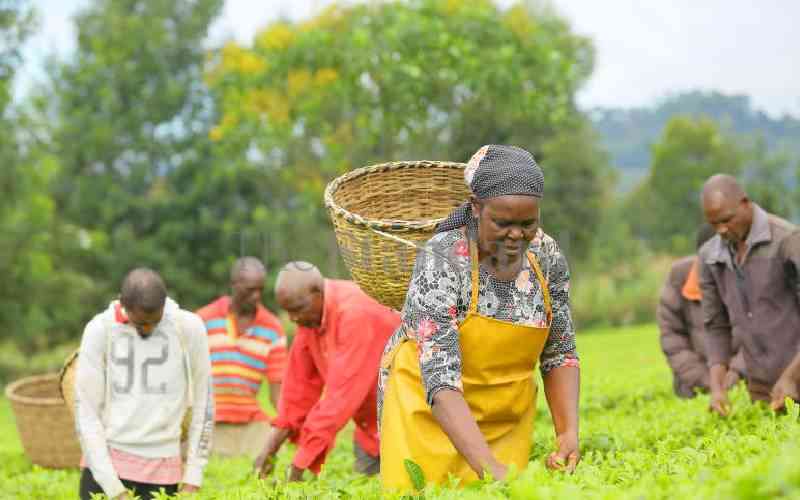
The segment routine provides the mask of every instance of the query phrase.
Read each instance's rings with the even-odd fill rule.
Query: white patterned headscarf
[[[501,145],[486,145],[479,149],[469,161],[464,171],[465,181],[474,195],[480,200],[508,195],[525,195],[539,198],[543,197],[544,183],[543,172],[529,152],[518,147]],[[443,232],[468,225],[474,221],[470,203],[466,202],[450,214],[447,219],[437,225],[436,232]]]

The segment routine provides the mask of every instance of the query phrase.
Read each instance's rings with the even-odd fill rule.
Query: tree
[[[74,321],[81,295],[90,285],[88,279],[70,268],[71,257],[81,245],[77,228],[62,223],[50,196],[51,183],[59,166],[47,157],[38,157],[24,141],[25,132],[30,125],[25,108],[11,102],[11,90],[16,70],[22,62],[21,46],[35,27],[35,16],[29,2],[5,0],[0,2],[0,89],[0,163],[0,244],[0,273],[3,277],[3,285],[0,289],[0,340],[12,340],[27,352],[67,338],[71,332],[62,327]]]
[[[800,167],[800,162],[792,161],[792,156],[787,150],[770,152],[764,138],[759,136],[747,150],[747,161],[743,174],[743,184],[749,197],[767,211],[788,219],[793,219],[797,213],[798,200],[796,195],[797,179],[797,168]]]
[[[646,171],[651,161],[650,146],[661,135],[667,122],[676,115],[698,118],[705,116],[715,121],[725,133],[741,136],[761,135],[771,153],[783,151],[796,157],[800,155],[800,120],[787,115],[775,119],[754,108],[750,98],[745,95],[729,95],[714,91],[688,91],[671,95],[648,107],[638,108],[598,108],[591,111],[592,121],[612,155],[614,165],[624,170],[627,176],[632,178]]]
[[[635,235],[645,239],[653,249],[677,254],[694,252],[693,235],[703,220],[700,202],[700,191],[705,180],[715,173],[727,173],[735,176],[741,173],[747,154],[729,138],[723,135],[716,124],[708,118],[695,119],[678,116],[669,121],[660,140],[652,148],[653,161],[646,179],[631,195],[627,204],[627,211]]]
[[[221,10],[222,0],[97,0],[75,17],[78,35],[76,54],[52,67],[51,84],[42,114],[53,118],[47,125],[47,144],[42,144],[61,164],[54,194],[57,209],[72,223],[86,229],[91,236],[92,255],[84,260],[84,270],[96,279],[95,294],[86,313],[110,299],[124,274],[134,266],[147,265],[160,270],[174,293],[197,304],[199,295],[214,295],[208,280],[208,260],[191,258],[198,239],[184,233],[194,229],[198,214],[186,212],[184,195],[190,196],[196,186],[171,183],[172,176],[187,169],[197,173],[198,183],[210,156],[208,148],[208,127],[214,115],[202,78],[205,55],[204,44],[209,26]],[[183,224],[182,238],[173,238],[176,224]],[[182,266],[189,266],[189,280]]]
[[[22,61],[21,49],[25,39],[29,36],[35,25],[34,11],[27,0],[0,0],[0,126],[4,132],[0,134],[0,163],[3,167],[0,172],[0,204],[14,205],[10,202],[18,191],[17,187],[20,151],[16,121],[16,111],[11,105],[13,84],[16,71]]]
[[[581,130],[569,138],[554,139],[556,133],[581,122],[573,100],[576,91],[592,71],[593,51],[589,41],[572,33],[564,20],[544,10],[532,10],[520,4],[504,11],[490,1],[416,0],[408,2],[377,2],[349,7],[335,5],[303,23],[274,22],[258,34],[250,48],[230,42],[214,54],[207,78],[218,104],[219,120],[209,135],[218,145],[217,153],[239,169],[247,169],[264,189],[262,196],[253,200],[264,215],[262,229],[283,239],[283,245],[324,264],[330,251],[330,225],[321,203],[325,184],[339,173],[368,164],[405,159],[438,159],[464,161],[483,144],[502,143],[519,145],[553,162],[554,186],[582,182],[581,177],[597,165],[584,155],[573,169],[546,152],[562,153],[564,144],[593,151],[597,145],[580,143],[589,136]],[[586,234],[573,226],[578,220],[551,212],[559,231]],[[585,197],[597,197],[599,190],[585,189]],[[567,204],[574,198],[560,196],[554,203]],[[595,199],[585,199],[589,207]]]
[[[4,114],[11,100],[11,87],[17,67],[22,63],[21,49],[24,41],[30,34],[35,25],[34,11],[33,11],[28,0],[0,0],[0,43],[0,114]]]
[[[40,184],[37,173],[24,168],[22,152],[18,137],[17,117],[10,105],[15,72],[22,61],[21,47],[33,27],[34,22],[33,11],[27,1],[0,1],[0,65],[0,127],[5,132],[0,135],[0,228],[4,236],[0,240],[0,271],[4,278],[4,286],[0,288],[0,329],[2,337],[13,337],[20,333],[20,322],[30,320],[36,315],[29,306],[30,289],[41,281],[41,274],[36,272],[45,266],[40,265],[47,257],[43,252],[41,238],[37,238],[37,234],[49,221],[51,215],[46,199],[40,196]]]
[[[596,134],[586,120],[576,119],[575,125],[560,130],[542,144],[540,158],[545,175],[545,195],[542,212],[543,228],[557,239],[562,249],[571,260],[583,261],[588,258],[596,238],[605,228],[600,227],[604,212],[608,209],[610,193],[615,183],[615,173],[610,166],[607,152],[601,148]]]

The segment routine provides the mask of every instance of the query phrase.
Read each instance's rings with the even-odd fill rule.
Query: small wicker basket
[[[6,397],[10,402],[15,415],[18,432],[26,454],[32,463],[49,468],[76,468],[80,465],[81,449],[75,431],[74,419],[59,391],[59,374],[48,374],[20,379],[7,386],[5,392]]]
[[[325,189],[325,204],[332,220],[341,255],[353,278],[363,291],[383,304],[398,310],[402,308],[417,254],[416,245],[423,245],[433,234],[436,224],[443,220],[453,209],[468,199],[469,192],[463,177],[464,163],[432,161],[400,161],[359,168],[334,179]]]
[[[77,368],[77,360],[80,349],[75,349],[65,361],[59,373],[59,389],[60,393],[63,398],[70,413],[74,418],[75,406],[75,379]]]

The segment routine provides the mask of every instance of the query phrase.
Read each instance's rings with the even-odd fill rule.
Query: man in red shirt
[[[376,392],[379,362],[386,342],[400,324],[400,314],[368,297],[354,282],[325,279],[314,265],[303,262],[293,262],[286,265],[279,274],[275,288],[277,302],[289,315],[298,328],[290,349],[287,369],[283,383],[277,418],[264,448],[254,465],[263,476],[271,472],[273,459],[287,438],[298,445],[289,473],[289,480],[300,480],[306,468],[318,475],[327,455],[334,445],[336,434],[351,418],[355,424],[354,441],[355,471],[369,475],[379,473],[379,449],[377,423]]]

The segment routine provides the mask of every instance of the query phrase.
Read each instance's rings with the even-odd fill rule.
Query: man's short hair
[[[241,274],[247,272],[256,272],[262,274],[266,274],[266,270],[264,265],[259,258],[251,256],[244,256],[235,261],[231,269],[230,278],[231,282],[237,281]]]
[[[301,291],[305,292],[321,292],[324,288],[324,279],[321,273],[317,267],[309,262],[301,261],[292,261],[282,267],[276,279],[275,286],[275,291],[276,295],[282,289],[292,290],[292,294]]]
[[[128,310],[139,310],[146,313],[153,313],[163,308],[167,295],[166,285],[158,273],[148,268],[137,268],[128,273],[124,279],[121,287],[120,300],[121,304]]]

